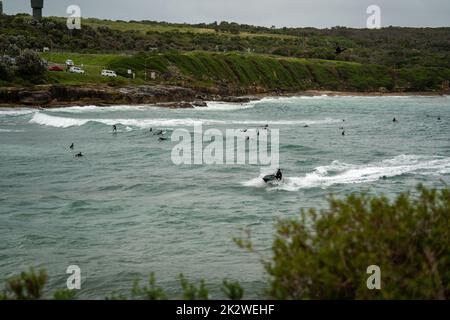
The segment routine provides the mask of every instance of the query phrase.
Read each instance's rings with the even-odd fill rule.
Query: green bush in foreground
[[[279,222],[276,237],[273,244],[273,259],[266,263],[266,269],[271,278],[269,291],[271,296],[277,299],[450,299],[450,191],[446,189],[439,191],[419,187],[420,195],[416,200],[408,194],[400,194],[392,204],[386,197],[374,197],[366,195],[350,195],[344,200],[329,199],[330,208],[319,212],[315,210],[303,211],[300,220],[287,220]],[[367,289],[366,281],[369,276],[366,272],[369,265],[378,265],[381,269],[382,289],[373,291]]]
[[[319,211],[314,210],[302,211],[300,219],[280,221],[277,226],[272,258],[264,263],[269,279],[267,296],[276,299],[450,299],[450,189],[430,190],[419,186],[419,197],[413,197],[408,193],[400,195],[392,202],[383,196],[351,195],[341,201],[330,197],[328,209]],[[8,281],[5,289],[0,295],[0,299],[42,299],[47,277],[45,271],[36,272],[32,269]],[[150,274],[147,286],[141,286],[136,280],[130,294],[132,299],[157,300],[169,299],[164,289],[157,286],[154,274]],[[205,282],[192,283],[180,274],[181,294],[178,299],[193,300],[205,300],[210,298]],[[227,299],[239,300],[244,298],[244,291],[238,282],[224,280],[221,289]],[[380,266],[382,290],[368,290],[367,285],[367,268],[372,265]],[[76,292],[67,290],[57,290],[52,297],[58,300],[76,299]],[[239,246],[253,252],[253,244],[246,238],[235,240]],[[105,299],[114,300],[125,300],[127,296],[113,294]]]

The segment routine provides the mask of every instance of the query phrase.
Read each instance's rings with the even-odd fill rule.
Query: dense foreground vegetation
[[[450,189],[430,190],[419,186],[419,195],[401,194],[392,202],[383,196],[351,195],[342,200],[330,198],[328,208],[319,212],[315,210],[302,211],[300,219],[279,221],[275,235],[272,258],[263,262],[269,278],[265,296],[276,299],[450,299]],[[51,296],[44,291],[47,278],[45,271],[36,272],[32,270],[9,280],[0,299],[38,299]],[[156,285],[155,278],[152,273],[147,286],[141,286],[136,280],[129,297],[113,294],[106,299],[142,299],[157,300],[169,298],[163,289]],[[203,280],[198,283],[192,283],[180,275],[181,290],[178,299],[201,300],[209,298],[207,286]],[[244,292],[239,283],[225,281],[221,286],[224,297],[235,300],[244,298]],[[372,265],[380,266],[381,290],[369,290],[367,286],[367,268]],[[56,299],[76,299],[74,291],[58,290],[52,296]],[[239,246],[257,254],[250,240],[246,237],[235,240]]]

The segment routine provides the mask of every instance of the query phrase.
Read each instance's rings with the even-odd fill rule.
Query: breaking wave
[[[0,116],[18,116],[30,114],[37,112],[36,110],[32,109],[1,109],[0,112]]]
[[[69,107],[55,108],[46,110],[46,112],[71,113],[75,114],[90,113],[104,112],[125,111],[144,111],[153,108],[158,108],[155,106],[149,105],[145,105],[133,106],[127,105],[105,106],[96,106],[92,105],[90,106],[77,106]]]
[[[196,123],[200,122],[204,125],[247,125],[262,126],[267,124],[270,125],[302,125],[325,124],[341,122],[341,120],[328,118],[320,120],[290,120],[268,121],[244,121],[232,120],[226,121],[222,120],[202,119],[187,118],[167,119],[163,118],[147,119],[84,119],[64,117],[55,116],[37,112],[29,122],[35,124],[59,128],[67,128],[71,127],[82,126],[88,123],[99,123],[110,126],[119,124],[127,126],[142,128],[161,127],[169,127],[192,126]]]
[[[234,111],[244,109],[250,109],[255,107],[257,103],[258,102],[242,103],[236,103],[214,102],[207,102],[207,107],[195,107],[196,110],[213,111]]]
[[[18,133],[25,132],[25,130],[20,130],[4,129],[0,129],[0,133]]]
[[[356,184],[373,182],[383,178],[391,178],[405,174],[434,175],[450,174],[450,158],[440,157],[432,157],[412,155],[399,155],[397,157],[379,162],[363,165],[349,164],[338,161],[333,161],[330,165],[317,167],[311,172],[302,177],[287,177],[280,183],[271,187],[273,189],[289,191],[297,191],[301,189],[318,188],[326,188],[334,185],[345,184]],[[262,179],[267,173],[262,172],[260,177],[252,179],[243,183],[244,186],[253,187],[265,187],[267,186]]]

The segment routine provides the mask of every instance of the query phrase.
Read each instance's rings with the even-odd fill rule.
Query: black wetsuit
[[[281,181],[283,177],[281,170],[279,169],[276,174],[275,176],[278,181]]]

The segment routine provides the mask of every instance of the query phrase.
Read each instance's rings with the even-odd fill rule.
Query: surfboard
[[[277,180],[275,175],[268,175],[264,177],[263,178],[264,182],[267,183],[272,182]]]

